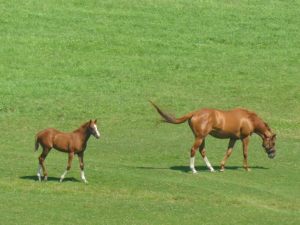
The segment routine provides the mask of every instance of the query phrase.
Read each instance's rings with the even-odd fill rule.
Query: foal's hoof
[[[225,170],[226,169],[222,168],[221,167],[220,172],[224,172]]]

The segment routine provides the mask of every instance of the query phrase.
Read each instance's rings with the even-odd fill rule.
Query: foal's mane
[[[87,122],[83,124],[78,128],[73,131],[74,132],[78,131],[82,129],[87,129],[85,128],[89,125],[90,121]]]

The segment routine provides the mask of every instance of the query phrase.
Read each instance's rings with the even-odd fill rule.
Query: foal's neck
[[[79,135],[79,139],[81,140],[83,144],[87,142],[91,134],[89,133],[88,128],[88,124],[86,124],[88,123],[84,124],[73,132],[74,133],[75,133]]]

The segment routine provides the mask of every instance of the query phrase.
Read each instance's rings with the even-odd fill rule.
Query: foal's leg
[[[38,171],[37,174],[39,181],[41,181],[41,169],[43,170],[44,178],[44,180],[47,180],[48,176],[48,173],[46,169],[45,164],[44,162],[48,154],[51,149],[46,147],[43,147],[43,151],[39,157],[38,159],[39,161]]]
[[[248,151],[249,137],[245,137],[247,138],[242,139],[243,147],[243,154],[244,158],[243,163],[243,167],[244,167],[246,171],[250,171],[250,169],[248,165]]]
[[[197,173],[196,169],[195,168],[195,155],[197,150],[202,143],[203,139],[201,138],[196,137],[194,144],[191,150],[190,159],[190,169],[191,169],[193,173]]]
[[[41,181],[41,177],[42,169],[40,162],[38,165],[37,176],[39,181]]]
[[[70,169],[72,164],[72,161],[74,157],[74,152],[70,152],[68,158],[68,162],[67,167],[64,173],[61,175],[60,182],[62,182],[65,177],[67,173]]]
[[[224,157],[222,161],[221,162],[221,166],[220,170],[222,173],[225,169],[224,166],[225,168],[225,164],[227,160],[230,156],[231,154],[236,141],[236,139],[230,139],[228,146],[228,148]]]
[[[214,168],[212,167],[207,157],[206,157],[205,142],[205,138],[199,148],[199,151],[206,164],[206,165],[210,170],[211,172],[215,172]]]
[[[78,154],[78,157],[81,171],[80,175],[81,173],[81,179],[85,182],[83,183],[88,183],[85,177],[84,170],[84,163],[83,159],[84,153],[82,152]]]

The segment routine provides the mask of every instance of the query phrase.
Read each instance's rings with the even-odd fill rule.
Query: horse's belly
[[[232,132],[230,132],[222,130],[214,130],[209,133],[209,134],[214,137],[217,138],[225,139],[232,138],[239,138],[239,134]]]
[[[69,150],[69,148],[67,144],[54,144],[53,147],[54,148],[59,151],[64,152],[68,152]]]
[[[68,152],[69,150],[69,142],[67,137],[66,139],[66,135],[62,134],[59,134],[55,136],[53,140],[53,147],[58,150],[64,152]]]

